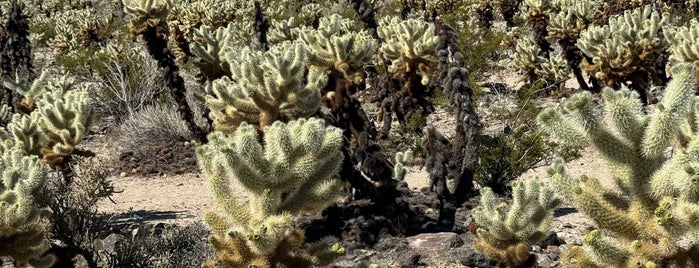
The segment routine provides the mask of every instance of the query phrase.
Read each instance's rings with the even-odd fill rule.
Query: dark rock
[[[391,237],[387,237],[380,240],[374,245],[373,249],[377,251],[390,251],[391,249],[400,248],[406,248],[408,247],[408,243],[405,238]]]
[[[539,246],[541,246],[541,248],[547,248],[550,246],[560,246],[561,244],[565,244],[565,241],[564,241],[558,237],[558,235],[554,232],[551,233],[551,234],[540,243],[539,242]]]
[[[442,232],[440,233],[426,233],[420,234],[406,238],[410,246],[417,249],[423,249],[442,250],[460,247],[465,243],[456,233],[450,232]]]
[[[410,251],[406,251],[408,252],[403,252],[398,255],[397,258],[397,262],[399,267],[404,268],[414,268],[422,265],[421,264],[420,261],[422,256],[420,254]]]
[[[465,266],[472,267],[484,268],[488,267],[492,267],[494,266],[494,262],[492,262],[486,257],[482,254],[474,251],[471,251],[467,254],[466,254],[460,258],[460,263]]]
[[[106,253],[110,255],[114,255],[117,253],[116,249],[117,245],[126,239],[126,237],[120,234],[113,233],[102,239],[98,239],[94,242],[94,246],[96,250],[100,251],[104,251]]]

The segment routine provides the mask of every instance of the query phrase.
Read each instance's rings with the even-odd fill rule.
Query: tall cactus
[[[696,119],[699,106],[694,95],[695,81],[695,71],[692,64],[682,63],[672,69],[673,78],[668,84],[661,102],[653,113],[645,115],[638,93],[625,89],[617,91],[607,88],[602,91],[605,105],[602,111],[595,109],[589,93],[576,94],[560,108],[548,108],[539,115],[538,120],[544,129],[564,142],[591,146],[600,154],[611,174],[619,191],[605,188],[596,177],[581,176],[577,178],[565,172],[561,162],[557,161],[549,171],[553,184],[565,199],[593,219],[598,228],[585,236],[583,247],[573,247],[562,256],[564,264],[576,263],[584,267],[692,267],[699,265],[699,194],[699,186],[696,179],[696,168],[699,163],[699,140],[696,135],[699,130]]]
[[[230,136],[218,131],[210,135],[210,142],[196,150],[200,165],[207,179],[218,210],[206,213],[205,222],[212,228],[213,234],[210,241],[217,253],[217,259],[209,261],[205,266],[212,267],[294,267],[309,267],[313,265],[326,265],[336,256],[345,252],[337,243],[333,244],[325,240],[302,249],[304,232],[294,227],[293,216],[303,211],[319,211],[337,199],[342,190],[340,183],[335,177],[341,165],[343,156],[340,150],[342,143],[342,132],[337,128],[325,126],[322,119],[300,119],[287,123],[277,122],[266,127],[262,139],[255,127],[244,122]],[[248,191],[250,199],[246,205],[230,191],[230,177]]]

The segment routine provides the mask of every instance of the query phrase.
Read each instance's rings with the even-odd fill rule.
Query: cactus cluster
[[[654,112],[645,115],[639,94],[626,88],[616,91],[606,87],[603,91],[604,107],[601,112],[593,106],[590,93],[581,93],[574,96],[559,108],[548,108],[539,115],[538,120],[545,130],[565,143],[591,145],[604,161],[618,190],[605,188],[598,178],[585,176],[575,177],[565,171],[561,161],[557,161],[549,171],[553,185],[566,201],[572,203],[596,223],[598,228],[585,235],[583,247],[571,247],[562,257],[563,265],[579,265],[583,267],[690,267],[699,265],[697,242],[699,210],[695,169],[699,157],[696,114],[699,110],[694,93],[696,73],[692,64],[682,63],[672,69],[672,78]]]
[[[308,61],[305,45],[298,43],[285,43],[272,47],[268,52],[256,52],[246,48],[239,52],[228,49],[225,60],[230,64],[231,78],[224,77],[213,82],[212,86],[207,89],[206,104],[211,110],[211,114],[216,130],[229,132],[243,122],[257,125],[261,129],[277,120],[287,121],[296,118],[309,116],[317,111],[320,105],[320,89],[326,84],[327,76],[320,72],[312,70],[304,77],[305,67]]]
[[[371,60],[377,48],[377,41],[365,30],[360,30],[356,28],[355,24],[352,20],[343,18],[339,15],[335,14],[325,18],[321,18],[317,29],[304,29],[299,32],[299,39],[306,45],[310,64],[321,71],[330,74],[334,72],[340,73],[344,79],[358,83],[363,79],[362,69],[363,65]]]
[[[41,76],[30,85],[16,84],[11,87],[25,96],[20,104],[25,105],[18,109],[26,114],[15,114],[7,125],[7,130],[0,131],[4,144],[0,146],[4,150],[16,146],[23,147],[26,154],[39,156],[43,162],[55,169],[61,170],[67,168],[72,155],[75,151],[76,147],[86,135],[88,130],[92,123],[92,112],[88,105],[88,89],[84,84],[78,85],[74,78],[65,76],[50,77],[48,72],[43,72]]]
[[[512,200],[510,206],[504,202],[499,202],[492,190],[486,187],[481,190],[480,205],[473,210],[473,217],[478,226],[477,233],[478,237],[475,243],[474,249],[486,255],[489,259],[497,261],[507,267],[522,267],[531,257],[530,248],[548,236],[551,222],[553,218],[553,210],[560,204],[561,200],[555,196],[554,191],[546,186],[536,178],[530,178],[524,181],[520,180],[513,182],[512,189]]]
[[[623,84],[631,83],[627,86],[639,91],[644,102],[648,102],[645,90],[649,87],[651,82],[655,84],[660,84],[661,78],[656,67],[661,53],[668,48],[668,41],[662,37],[661,31],[667,20],[667,16],[662,16],[649,5],[642,8],[627,11],[620,15],[612,16],[607,25],[590,27],[580,33],[580,37],[577,44],[581,51],[591,58],[591,62],[583,61],[581,67],[587,72],[593,74],[608,86],[618,88]]]
[[[20,147],[13,147],[4,150],[0,159],[0,170],[1,174],[0,187],[0,256],[11,256],[18,265],[30,265],[38,268],[45,267],[51,267],[55,261],[55,257],[51,255],[44,255],[50,246],[47,236],[48,219],[52,211],[45,207],[40,207],[37,203],[37,199],[47,180],[47,168],[41,164],[36,156],[28,156]]]
[[[278,121],[265,128],[263,138],[251,124],[243,123],[230,136],[218,131],[210,135],[209,143],[199,148],[197,154],[201,168],[207,178],[220,213],[210,212],[206,214],[205,221],[212,229],[213,235],[209,241],[218,253],[216,259],[207,263],[204,267],[274,267],[280,265],[287,267],[309,267],[313,265],[325,265],[345,251],[337,244],[324,240],[303,248],[304,233],[293,226],[293,215],[303,211],[319,211],[337,198],[342,188],[335,176],[339,170],[343,157],[340,148],[342,144],[342,133],[338,128],[326,127],[321,119],[299,119],[286,124]],[[232,176],[236,183],[248,191],[250,200],[246,204],[233,195],[229,183]]]

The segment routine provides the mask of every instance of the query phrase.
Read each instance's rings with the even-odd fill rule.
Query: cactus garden
[[[311,0],[185,0],[0,0],[0,267],[244,267],[249,268],[348,267],[699,267],[699,138],[699,32],[699,0]]]

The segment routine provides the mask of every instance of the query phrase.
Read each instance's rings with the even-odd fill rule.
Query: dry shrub
[[[116,247],[116,252],[111,258],[109,262],[109,267],[146,267],[179,268],[200,267],[205,260],[213,256],[212,252],[207,241],[209,234],[208,229],[201,223],[195,223],[182,227],[174,225],[167,226],[160,230],[133,237],[120,242]]]
[[[149,144],[160,144],[175,141],[188,141],[194,138],[192,134],[187,128],[186,124],[179,116],[174,105],[168,104],[154,104],[156,105],[147,106],[138,111],[128,118],[120,125],[118,130],[121,144],[126,151],[139,151],[141,146],[146,146]]]
[[[53,212],[51,239],[55,241],[52,249],[59,259],[58,267],[62,265],[70,265],[74,260],[83,259],[91,267],[97,266],[98,258],[93,243],[95,239],[109,232],[109,221],[105,215],[98,211],[97,204],[102,200],[111,196],[114,190],[108,178],[108,172],[100,169],[103,165],[101,160],[91,158],[87,159],[79,159],[71,164],[74,174],[73,181],[68,184],[60,177],[62,173],[56,172],[52,173],[46,189],[43,194],[41,202],[47,205]]]
[[[156,97],[161,95],[165,88],[163,80],[159,79],[160,73],[155,62],[144,56],[138,56],[138,57],[121,61],[117,60],[112,60],[105,65],[105,73],[99,88],[92,96],[93,107],[97,114],[103,117],[112,117],[118,123],[122,122],[143,108],[149,106],[157,101]]]

